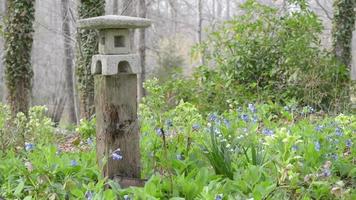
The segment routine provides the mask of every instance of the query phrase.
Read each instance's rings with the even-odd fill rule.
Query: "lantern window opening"
[[[118,36],[114,36],[114,46],[117,47],[125,47],[125,37],[122,35],[116,35]]]

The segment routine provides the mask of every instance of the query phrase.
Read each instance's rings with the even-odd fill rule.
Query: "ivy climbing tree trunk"
[[[351,63],[352,59],[352,40],[353,32],[355,28],[356,12],[355,13],[356,7],[356,0],[334,0],[334,9],[333,34],[333,49],[336,57],[345,65],[351,68],[352,73]],[[351,109],[356,110],[356,85],[355,80],[351,80],[350,91],[349,95],[351,100]]]
[[[350,66],[351,62],[351,53],[352,33],[353,33],[356,16],[356,11],[355,13],[356,5],[356,0],[334,0],[334,10],[333,33],[333,46],[334,52],[337,57],[341,62],[347,66]]]
[[[13,115],[19,112],[27,114],[30,106],[30,99],[31,93],[33,72],[31,64],[31,53],[33,41],[33,24],[35,17],[35,10],[34,6],[35,2],[34,0],[7,0],[7,11],[6,13],[4,37],[5,41],[5,53],[4,58],[6,82],[8,93],[7,100]]]
[[[98,53],[98,36],[96,32],[92,30],[87,30],[82,29],[78,30],[77,39],[78,45],[77,43],[76,64],[76,71],[78,86],[78,90],[80,102],[80,117],[83,119],[89,119],[93,115],[95,111],[94,106],[94,79],[91,73],[90,67],[91,65],[91,59],[94,54]],[[81,4],[79,5],[78,12],[80,19],[99,16],[104,15],[105,11],[105,0],[81,0]]]

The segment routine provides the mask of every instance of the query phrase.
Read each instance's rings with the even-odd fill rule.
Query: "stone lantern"
[[[123,187],[132,186],[138,186],[142,184],[140,177],[140,159],[139,136],[139,129],[137,117],[137,74],[141,74],[141,68],[138,55],[133,52],[132,47],[133,29],[138,28],[146,28],[150,26],[151,21],[147,19],[124,16],[112,15],[103,16],[85,19],[79,21],[79,28],[86,29],[96,29],[99,33],[99,54],[93,56],[92,61],[91,70],[95,80],[95,105],[97,122],[96,129],[97,157],[99,165],[103,170],[103,175],[108,178],[117,180]]]

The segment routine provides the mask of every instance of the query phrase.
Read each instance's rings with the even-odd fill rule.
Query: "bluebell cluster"
[[[269,136],[270,136],[274,135],[274,131],[266,128],[265,127],[262,131],[263,134]]]

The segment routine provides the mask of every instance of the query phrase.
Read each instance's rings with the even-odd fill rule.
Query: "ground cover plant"
[[[221,114],[212,113],[206,116],[201,115],[193,105],[182,101],[178,106],[163,112],[154,112],[155,107],[148,107],[144,104],[141,111],[142,129],[141,146],[143,177],[148,179],[144,188],[120,189],[119,185],[102,177],[96,164],[95,151],[95,143],[85,130],[85,136],[72,141],[74,149],[67,150],[58,138],[64,138],[52,128],[51,142],[35,141],[26,136],[24,146],[14,146],[14,148],[2,149],[0,167],[0,197],[7,199],[125,199],[355,199],[355,154],[354,150],[356,123],[355,115],[339,115],[334,117],[318,114],[310,107],[298,108],[292,105],[284,107],[273,104],[250,104],[228,110]],[[47,120],[43,120],[43,115],[38,115],[31,121],[37,121],[39,130],[47,130]],[[4,135],[4,121],[2,117],[0,129]],[[77,129],[87,130],[88,123]]]
[[[356,170],[355,166],[356,116],[343,110],[346,106],[348,80],[346,76],[347,69],[321,48],[319,43],[320,23],[314,14],[307,10],[285,16],[277,15],[275,9],[260,5],[253,1],[246,1],[244,15],[223,25],[219,31],[211,34],[209,40],[198,48],[206,52],[208,63],[215,63],[215,68],[201,66],[191,78],[183,77],[175,67],[163,80],[153,78],[144,84],[148,95],[142,100],[139,110],[142,178],[148,180],[143,187],[121,188],[119,184],[102,176],[96,161],[95,116],[82,120],[78,126],[70,130],[59,127],[48,118],[46,107],[34,107],[26,114],[12,115],[8,106],[0,104],[0,199],[77,199],[98,200],[105,199],[144,200],[148,199],[255,200],[273,200],[356,199]],[[116,162],[126,158],[115,151],[102,162],[112,159]]]

